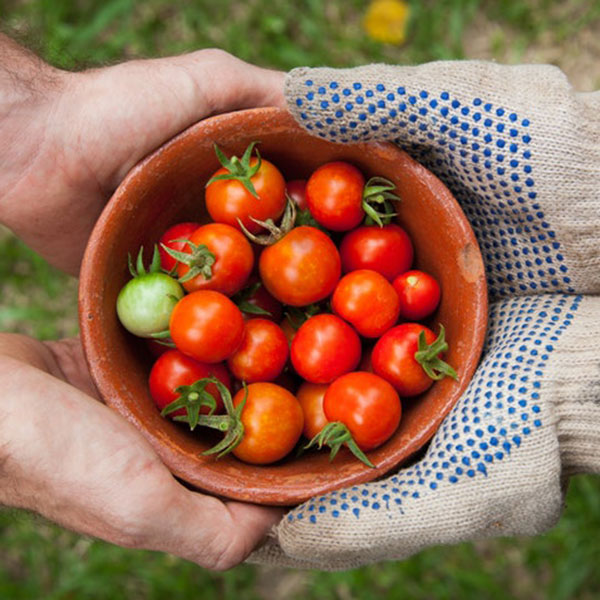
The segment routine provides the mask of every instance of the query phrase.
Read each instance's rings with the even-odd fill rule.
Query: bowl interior
[[[114,194],[97,223],[88,244],[80,275],[80,326],[82,341],[92,377],[104,401],[128,419],[145,435],[172,473],[192,486],[220,496],[264,504],[293,505],[325,491],[377,478],[408,458],[429,440],[465,388],[475,369],[482,348],[487,318],[487,301],[482,259],[474,235],[464,215],[449,191],[435,176],[390,143],[374,143],[347,145],[334,144],[306,134],[286,111],[270,108],[236,112],[204,120],[180,134],[133,169]],[[144,341],[127,334],[118,321],[114,305],[119,291],[128,279],[127,254],[135,255],[142,244],[148,261],[153,246],[167,227],[183,220],[208,220],[204,207],[204,185],[219,165],[213,147],[215,141],[226,154],[240,156],[250,141],[259,141],[260,154],[278,166],[287,179],[306,178],[318,165],[331,160],[349,160],[368,176],[381,175],[395,182],[402,201],[398,206],[398,221],[407,231],[415,244],[415,266],[431,273],[440,282],[443,292],[439,309],[429,321],[436,332],[440,323],[444,324],[449,347],[446,359],[458,372],[458,382],[445,377],[419,398],[403,401],[403,419],[395,435],[384,445],[368,454],[376,466],[373,470],[342,450],[331,464],[327,452],[311,452],[267,466],[250,466],[229,455],[220,459],[199,456],[201,452],[215,443],[214,435],[187,431],[184,426],[162,418],[149,395],[148,376],[152,360]]]

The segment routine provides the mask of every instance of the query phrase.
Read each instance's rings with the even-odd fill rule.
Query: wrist
[[[29,480],[22,466],[21,455],[25,449],[35,446],[35,439],[39,437],[36,433],[36,418],[29,419],[25,415],[35,415],[36,411],[29,412],[28,405],[30,401],[28,383],[31,379],[30,373],[55,373],[43,344],[31,338],[15,334],[0,334],[0,379],[4,385],[0,407],[0,504],[25,508],[32,508],[31,503],[35,495],[29,485]]]
[[[579,402],[562,405],[558,411],[560,420],[559,429],[559,441],[564,475],[569,476],[581,473],[589,473],[600,474],[600,403],[589,403]]]
[[[6,356],[0,356],[0,376],[3,382],[3,395],[0,412],[0,505],[10,506],[29,509],[33,508],[32,503],[35,495],[30,488],[28,479],[22,469],[21,453],[20,449],[28,447],[33,440],[29,436],[24,422],[18,418],[19,409],[17,400],[18,396],[18,381],[24,379],[20,373],[26,373],[28,367],[19,361]]]
[[[549,397],[553,399],[553,408],[556,420],[556,427],[559,443],[563,476],[569,476],[579,473],[600,473],[600,360],[597,349],[597,341],[600,335],[600,325],[598,319],[600,308],[600,297],[592,296],[583,296],[571,319],[569,327],[564,331],[553,355],[548,371],[555,374],[543,385],[548,387]]]

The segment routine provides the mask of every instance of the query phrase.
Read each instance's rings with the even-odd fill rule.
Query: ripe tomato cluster
[[[253,142],[240,157],[227,157],[215,144],[215,150],[222,166],[207,183],[204,200],[212,222],[180,222],[168,228],[157,241],[151,265],[145,269],[141,247],[135,269],[130,258],[131,279],[122,289],[117,300],[117,313],[126,330],[147,339],[155,358],[149,377],[150,394],[163,415],[189,425],[211,427],[223,433],[223,440],[205,453],[221,455],[229,452],[252,464],[270,464],[288,455],[304,435],[308,446],[330,446],[332,459],[343,444],[367,465],[373,465],[364,453],[383,444],[397,430],[402,414],[401,398],[420,395],[441,377],[457,375],[442,357],[447,348],[442,324],[438,336],[423,322],[437,309],[441,294],[438,282],[429,274],[413,268],[413,243],[405,230],[392,220],[397,197],[393,183],[379,176],[367,180],[356,166],[339,160],[323,164],[305,180],[287,180],[274,164],[261,157]]]

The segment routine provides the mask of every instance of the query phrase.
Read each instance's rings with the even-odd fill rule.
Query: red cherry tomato
[[[275,165],[265,159],[261,159],[261,165],[257,173],[250,179],[258,195],[257,199],[238,179],[228,179],[214,181],[207,186],[205,194],[206,207],[211,217],[215,222],[224,223],[239,229],[239,218],[247,230],[254,234],[262,230],[261,226],[252,221],[250,217],[262,221],[269,219],[276,221],[283,213],[286,204],[285,191],[285,181],[282,175]],[[214,173],[213,177],[229,173],[228,169],[224,167],[219,169]],[[250,160],[250,168],[254,167],[257,162],[257,158],[253,156]]]
[[[410,268],[413,260],[413,245],[410,238],[403,228],[395,224],[390,224],[382,227],[376,226],[362,226],[345,235],[340,245],[340,253],[343,271],[348,272],[360,269],[370,269],[378,272],[391,282],[396,277]]]
[[[306,185],[306,199],[309,210],[316,221],[325,228],[334,231],[346,231],[358,226],[365,216],[362,204],[365,179],[360,170],[348,163],[339,161],[324,164],[311,174]]]
[[[244,320],[240,310],[231,300],[221,293],[210,290],[200,290],[184,296],[175,306],[171,314],[169,327],[171,337],[177,348],[185,354],[199,361],[212,364],[220,362],[226,359],[234,353],[242,342],[244,329]]]
[[[300,179],[291,180],[286,183],[286,190],[289,197],[293,200],[296,205],[298,210],[305,210],[308,208],[306,200],[306,180]]]
[[[355,369],[361,359],[361,345],[359,336],[353,328],[337,316],[330,314],[320,314],[311,317],[301,325],[292,341],[290,355],[293,366],[297,373],[306,380],[313,383],[328,383],[343,374]]]
[[[343,375],[337,379],[328,387],[323,400],[323,409],[327,420],[331,422],[341,422],[347,427],[354,440],[361,450],[366,451],[376,448],[389,439],[396,430],[399,424],[402,412],[400,399],[393,387],[381,377],[371,373],[358,371]]]
[[[440,301],[441,291],[438,282],[429,274],[419,270],[410,270],[398,276],[393,282],[393,286],[399,296],[400,304],[400,313],[403,318],[409,320],[421,320],[431,315],[436,309]]]
[[[185,251],[187,245],[185,241],[175,241],[178,240],[186,240],[200,225],[200,223],[194,222],[183,222],[174,225],[166,230],[160,238],[158,246],[161,260],[161,268],[169,273],[177,264],[177,260],[170,255],[164,248],[164,246],[177,251]]]
[[[174,390],[181,386],[189,386],[199,380],[209,377],[214,376],[218,379],[229,389],[231,388],[231,380],[227,370],[223,364],[207,364],[199,362],[183,354],[177,350],[171,349],[160,356],[155,362],[150,372],[149,379],[149,385],[150,393],[157,407],[161,410],[181,396]],[[205,389],[216,401],[215,413],[223,412],[223,402],[220,394],[215,384],[209,384]],[[180,415],[186,415],[186,410],[182,408],[169,414],[169,418]],[[201,406],[200,414],[205,414],[209,412],[209,406]]]
[[[205,250],[199,249],[198,259],[200,272],[192,278],[182,282],[183,287],[189,292],[199,290],[214,290],[229,296],[233,295],[243,288],[252,270],[254,262],[254,254],[251,246],[245,235],[233,227],[220,223],[211,223],[198,227],[190,236],[188,241],[198,247],[205,246],[209,253],[214,254],[214,264],[209,263],[210,271],[210,277],[201,270],[207,257]],[[188,274],[190,267],[182,261],[177,266],[177,273],[180,280]],[[183,252],[192,256],[193,250],[192,246],[187,245]]]
[[[385,277],[375,271],[365,270],[351,271],[340,280],[332,296],[332,308],[335,313],[353,325],[359,334],[366,337],[379,337],[397,323],[400,305],[397,293]]]
[[[425,340],[428,345],[437,340],[434,332],[424,325],[417,323],[404,323],[391,329],[379,339],[372,352],[372,361],[373,371],[391,383],[398,392],[401,397],[414,396],[426,391],[434,382],[415,358],[415,354],[418,349],[418,337],[423,330],[425,336]]]
[[[327,418],[323,410],[323,399],[329,386],[328,384],[316,384],[308,382],[304,382],[297,391],[296,396],[302,408],[304,416],[304,422],[303,435],[310,440],[319,433],[328,422]]]
[[[287,361],[289,353],[288,341],[285,334],[277,324],[267,319],[256,318],[246,321],[243,340],[239,348],[228,358],[227,363],[232,374],[238,379],[247,383],[272,381],[280,375]]]
[[[240,444],[233,449],[233,454],[242,461],[253,464],[267,464],[275,462],[283,458],[292,451],[301,436],[303,425],[303,415],[301,406],[293,394],[279,385],[263,382],[250,384],[247,388],[247,395],[241,416],[241,420],[244,427],[244,437]],[[233,398],[233,406],[238,406],[243,400],[246,395],[246,389],[240,389]]]
[[[282,303],[294,306],[305,306],[320,301],[332,293],[341,275],[340,257],[337,248],[327,235],[314,227],[300,226],[293,229],[273,245],[266,247],[259,258],[259,270],[262,281],[269,292]]]

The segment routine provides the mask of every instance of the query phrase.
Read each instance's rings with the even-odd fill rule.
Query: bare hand
[[[26,53],[0,35],[0,91],[13,86],[0,102],[0,138],[4,141],[0,150],[0,220],[51,263],[72,274],[77,275],[85,244],[92,228],[106,201],[131,167],[163,143],[190,125],[210,115],[256,106],[283,106],[283,73],[264,69],[248,64],[220,50],[209,49],[169,58],[133,61],[105,68],[76,73],[63,72],[52,68]],[[23,82],[15,84],[15,74],[30,73]]]
[[[176,481],[140,433],[120,416],[84,392],[94,392],[77,339],[45,344],[22,336],[3,334],[0,338],[0,377],[3,382],[3,400],[0,410],[0,437],[3,441],[0,456],[0,503],[34,510],[67,528],[123,546],[169,552],[211,569],[220,570],[234,566],[243,560],[281,517],[281,510],[234,502],[223,502],[215,498],[190,491]]]
[[[210,115],[254,106],[283,106],[283,74],[249,65],[220,50],[204,50],[172,58],[137,61],[80,73],[68,73],[52,68],[0,33],[0,220],[56,267],[77,275],[88,236],[107,199],[133,165],[167,140],[195,122]],[[281,510],[221,500],[190,491],[176,481],[141,434],[124,419],[94,399],[95,392],[77,340],[44,343],[21,336],[0,333],[0,377],[4,383],[0,415],[0,503],[33,510],[68,528],[124,546],[170,552],[211,569],[225,569],[241,562],[280,518]]]

